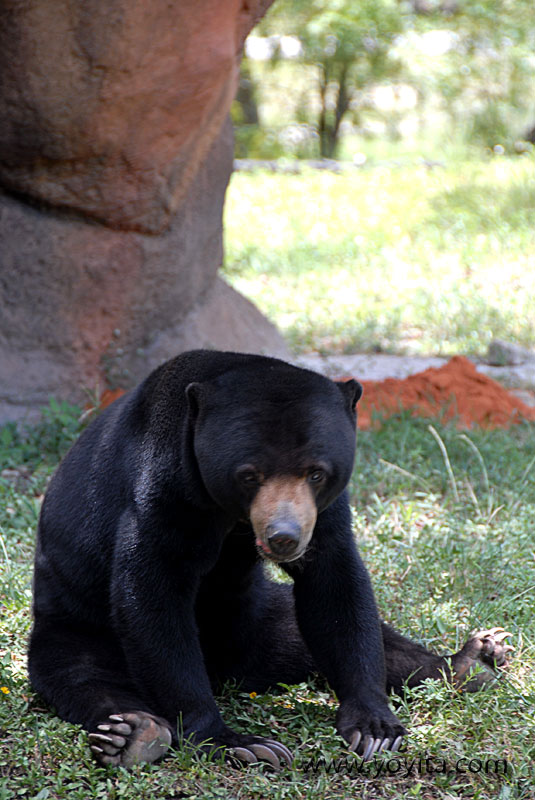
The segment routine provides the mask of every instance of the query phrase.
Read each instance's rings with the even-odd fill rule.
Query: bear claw
[[[375,739],[372,735],[368,735],[364,738],[363,745],[363,750],[362,757],[363,761],[367,761],[371,759],[376,750],[381,744],[381,739]]]
[[[231,754],[233,755],[241,761],[244,761],[248,763],[257,763],[258,760],[255,755],[250,749],[241,747],[236,747],[231,750]]]
[[[290,751],[286,746],[272,740],[265,740],[262,742],[256,742],[243,746],[234,747],[230,749],[230,754],[239,760],[248,763],[257,763],[260,761],[268,762],[274,769],[279,770],[282,766],[281,762],[284,761],[290,767],[293,759]]]
[[[126,739],[124,737],[111,735],[111,736],[93,733],[89,735],[90,742],[104,749],[104,752],[110,755],[116,755],[118,751],[125,747],[126,743]]]
[[[132,726],[124,722],[114,724],[113,729],[115,733],[120,735],[129,736],[132,732]],[[98,730],[106,732],[112,730],[112,726],[105,724],[99,725],[97,727]]]
[[[403,736],[397,736],[392,743],[392,738],[386,737],[383,739],[379,738],[375,738],[370,734],[366,735],[363,740],[361,731],[357,730],[354,735],[349,748],[353,752],[357,753],[365,761],[370,760],[374,754],[380,754],[386,750],[394,752],[398,749],[403,739]]]
[[[254,744],[249,747],[253,752],[257,758],[268,761],[274,768],[279,769],[280,767],[280,762],[275,752],[268,747],[264,745],[258,744]]]
[[[391,738],[385,738],[381,743],[379,747],[376,752],[378,753],[376,754],[381,754],[384,750],[388,750],[391,742]]]
[[[357,730],[354,735],[351,741],[349,750],[353,751],[357,751],[356,750],[362,738],[362,734],[360,730]]]
[[[283,758],[290,767],[293,760],[293,755],[289,748],[282,744],[273,740],[269,739],[265,742],[268,747],[279,756]]]

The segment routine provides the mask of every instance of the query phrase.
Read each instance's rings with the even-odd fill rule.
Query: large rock
[[[120,231],[49,211],[39,210],[7,195],[0,196],[0,420],[17,419],[47,403],[50,395],[81,403],[108,387],[129,388],[164,360],[187,348],[207,347],[286,355],[285,345],[274,327],[246,300],[215,276],[222,257],[221,218],[224,196],[232,159],[232,135],[226,125],[189,190],[183,205],[166,231],[157,236]]]
[[[194,0],[135,2],[128,0],[46,0],[23,2],[0,0],[0,120],[0,183],[8,189],[58,207],[76,210],[115,227],[153,233],[164,230],[186,197],[187,188],[219,132],[237,88],[239,61],[244,37],[272,0]]]
[[[183,349],[198,346],[286,354],[282,338],[254,307],[215,277],[222,258],[221,220],[224,195],[232,166],[233,144],[227,113],[236,88],[240,53],[244,37],[271,0],[183,0],[176,2],[129,3],[124,0],[46,0],[24,3],[0,0],[0,341],[0,421],[17,418],[47,402],[50,395],[76,401],[105,387],[131,386],[158,363]]]

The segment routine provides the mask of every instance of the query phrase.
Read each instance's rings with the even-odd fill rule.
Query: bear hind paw
[[[488,686],[496,677],[491,668],[502,667],[507,664],[507,656],[515,648],[504,640],[513,635],[500,626],[486,630],[478,631],[471,636],[460,651],[452,656],[451,660],[453,669],[455,684],[463,691],[473,692]]]

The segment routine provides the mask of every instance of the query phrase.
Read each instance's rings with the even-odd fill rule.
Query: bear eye
[[[260,476],[254,468],[248,466],[244,466],[239,468],[236,472],[236,477],[241,485],[247,488],[252,488],[258,486],[260,482]]]
[[[310,483],[317,484],[321,483],[325,480],[326,476],[325,470],[318,468],[313,468],[309,473],[307,478]]]

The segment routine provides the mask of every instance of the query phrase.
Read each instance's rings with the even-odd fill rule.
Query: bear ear
[[[355,413],[357,404],[363,392],[363,388],[359,382],[353,379],[342,382],[336,382],[339,388],[349,405],[351,412]]]
[[[185,392],[188,406],[193,417],[196,418],[202,405],[205,394],[206,387],[202,384],[198,382],[192,382],[186,387]]]

